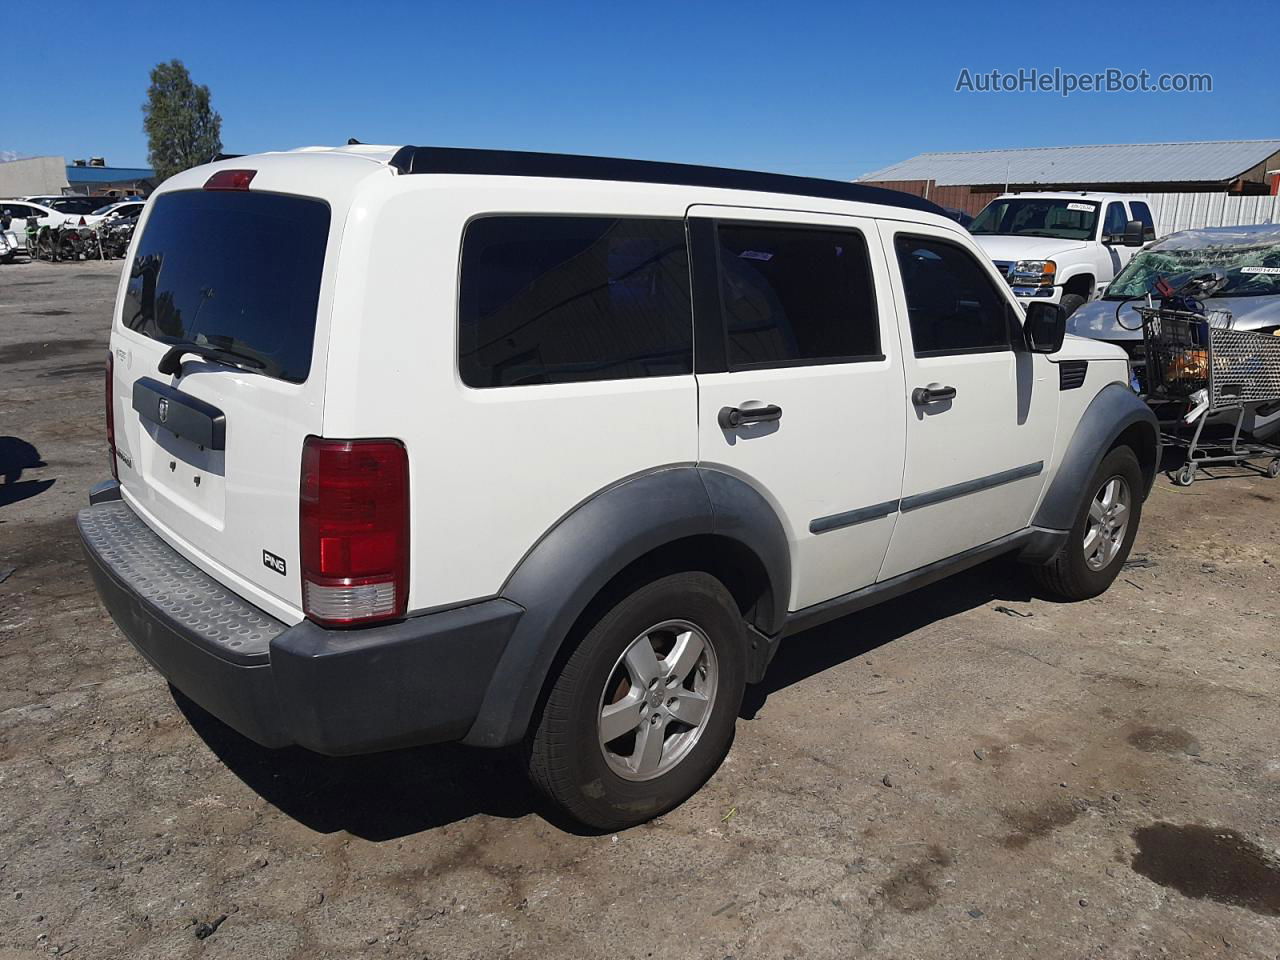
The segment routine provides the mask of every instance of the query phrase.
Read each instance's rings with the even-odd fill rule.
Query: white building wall
[[[1183,230],[1211,226],[1233,226],[1263,223],[1280,223],[1280,196],[1232,196],[1222,193],[1153,193],[1148,195],[1158,237]]]
[[[65,158],[58,156],[47,156],[4,162],[0,163],[0,198],[13,198],[25,196],[61,194],[68,185]]]

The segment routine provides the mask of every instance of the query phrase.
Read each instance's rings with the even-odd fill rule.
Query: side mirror
[[[1144,243],[1144,226],[1141,221],[1131,220],[1126,223],[1125,231],[1123,235],[1122,244],[1127,247],[1141,247]]]
[[[1066,334],[1067,316],[1061,305],[1041,302],[1028,304],[1024,329],[1024,338],[1028,349],[1034,353],[1052,354],[1061,349]]]

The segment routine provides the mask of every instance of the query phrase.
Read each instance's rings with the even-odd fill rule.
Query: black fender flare
[[[765,637],[779,634],[786,614],[790,589],[790,551],[785,529],[769,502],[745,480],[716,469],[691,465],[672,465],[627,478],[593,495],[558,521],[532,548],[510,574],[499,595],[525,609],[496,666],[476,718],[463,742],[473,745],[494,747],[516,743],[524,736],[547,677],[565,639],[590,602],[619,572],[651,551],[688,537],[711,534],[738,541],[758,557],[769,580],[767,603],[761,605],[768,621],[753,625]]]
[[[1142,463],[1145,481],[1144,498],[1150,493],[1160,461],[1161,451],[1159,423],[1151,408],[1128,387],[1117,382],[1103,387],[1086,408],[1065,451],[1056,473],[1035,515],[1032,525],[1046,530],[1065,531],[1071,528],[1076,519],[1086,487],[1103,458],[1121,436],[1136,425],[1150,431],[1154,460]]]

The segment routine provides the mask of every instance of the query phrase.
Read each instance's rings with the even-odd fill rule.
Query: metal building
[[[976,214],[989,200],[1005,191],[1086,190],[1144,194],[1156,201],[1161,194],[1214,194],[1244,197],[1275,195],[1280,191],[1280,139],[1077,146],[925,153],[860,177],[859,181],[925,196],[944,206]]]

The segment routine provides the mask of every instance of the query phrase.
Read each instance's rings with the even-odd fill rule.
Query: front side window
[[[860,231],[810,227],[720,223],[718,230],[721,292],[729,368],[733,369],[880,358],[879,323],[866,242]]]
[[[1011,349],[1008,304],[977,260],[967,251],[956,245],[938,239],[899,235],[894,242],[904,288],[915,355],[924,356],[1001,351]]]
[[[496,216],[477,219],[468,226],[463,242],[459,315],[459,370],[464,383],[475,388],[683,375],[692,373],[692,326],[689,261],[683,220],[561,216]]]
[[[1123,235],[1127,224],[1127,219],[1123,203],[1113,202],[1108,205],[1102,236],[1107,237]]]

